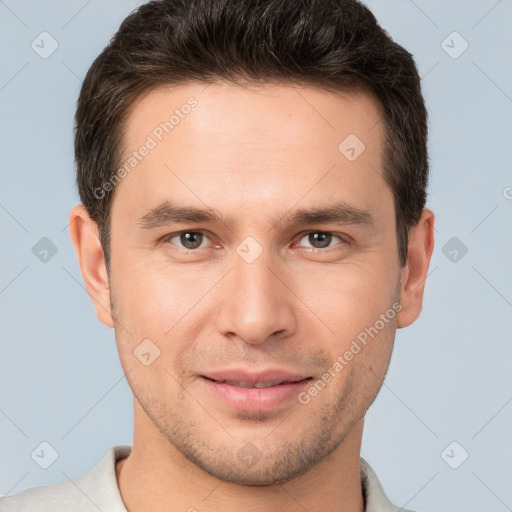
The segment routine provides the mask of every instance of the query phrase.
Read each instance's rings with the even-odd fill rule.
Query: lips
[[[310,379],[310,376],[284,370],[276,369],[270,369],[256,373],[238,369],[216,371],[207,373],[203,376],[211,380],[221,383],[225,383],[233,386],[247,388],[264,388],[279,385],[285,383],[292,383],[301,381],[305,379]]]
[[[215,381],[218,382],[237,387],[248,388],[256,388],[261,389],[283,384],[288,381],[280,381],[260,382],[234,381],[225,380],[223,381]]]
[[[242,370],[229,370],[213,372],[201,376],[201,380],[204,384],[206,389],[216,401],[231,409],[258,414],[271,412],[297,400],[297,396],[308,384],[313,377],[293,372],[277,369],[273,369],[254,373]]]

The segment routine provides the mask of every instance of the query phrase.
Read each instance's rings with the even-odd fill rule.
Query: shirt
[[[128,445],[119,445],[109,449],[106,454],[96,466],[72,480],[30,488],[12,496],[5,496],[0,498],[0,512],[127,512],[121,497],[116,478],[116,462],[130,454],[132,446]],[[396,506],[389,501],[375,473],[370,466],[364,459],[360,457],[360,470],[363,494],[365,505],[365,512],[413,512]]]

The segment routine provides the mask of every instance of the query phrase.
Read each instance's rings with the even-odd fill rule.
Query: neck
[[[221,480],[207,473],[189,460],[155,429],[151,422],[137,404],[136,408],[133,446],[130,455],[116,464],[116,475],[121,495],[128,512],[142,512],[148,510],[211,512],[240,509],[252,512],[302,512],[306,510],[310,512],[364,512],[364,503],[361,484],[359,460],[363,426],[363,419],[357,422],[338,447],[328,456],[305,473],[283,484],[264,486],[242,485]]]

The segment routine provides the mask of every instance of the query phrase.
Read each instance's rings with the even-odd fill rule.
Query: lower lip
[[[231,408],[240,411],[244,411],[254,413],[263,413],[270,412],[292,400],[297,400],[298,395],[309,383],[311,379],[307,379],[296,382],[282,384],[265,388],[244,388],[214,381],[201,376],[201,380],[205,383],[208,390]]]

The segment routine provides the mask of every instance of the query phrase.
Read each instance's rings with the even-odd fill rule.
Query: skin
[[[202,512],[222,510],[356,512],[364,511],[359,465],[364,416],[381,387],[392,352],[396,329],[412,324],[420,314],[426,277],[434,245],[434,214],[427,208],[409,234],[408,265],[399,267],[393,196],[381,173],[384,131],[380,106],[364,93],[333,94],[319,89],[270,84],[246,87],[219,82],[207,86],[195,83],[157,89],[139,98],[125,124],[126,156],[139,148],[158,125],[192,96],[199,104],[118,184],[112,205],[111,276],[107,274],[97,227],[81,204],[71,209],[69,229],[86,286],[101,322],[114,329],[121,362],[134,396],[134,436],[131,456],[117,464],[116,471],[122,498],[129,512],[196,510]],[[200,376],[209,370],[240,367],[254,370],[275,366],[319,378],[349,347],[358,334],[375,323],[396,302],[402,309],[306,406],[294,399],[269,413],[244,414],[230,408],[208,393]],[[165,200],[218,212],[234,224],[186,222],[142,230],[137,220]],[[340,200],[372,213],[373,227],[343,222],[291,225],[288,216],[298,207],[322,207]],[[367,147],[355,161],[349,161],[337,148],[349,133],[357,136]],[[146,367],[132,353],[144,339],[149,339],[160,349],[160,356]],[[263,252],[250,264],[235,251],[248,235],[256,240]],[[182,237],[162,238],[180,231],[204,234],[200,247],[187,251]],[[248,442],[255,446],[260,460],[250,466],[237,456]],[[322,247],[311,235],[320,231],[335,235]]]

